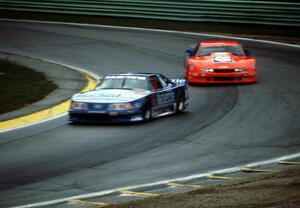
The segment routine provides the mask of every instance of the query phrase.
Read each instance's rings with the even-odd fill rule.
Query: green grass
[[[8,61],[0,61],[0,97],[1,95],[0,104],[0,114],[12,111],[26,106],[40,100],[57,88],[55,84],[48,80],[43,73],[37,72],[29,68],[12,63]]]

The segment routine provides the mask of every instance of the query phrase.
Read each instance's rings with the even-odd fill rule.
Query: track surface
[[[300,140],[300,69],[300,49],[250,41],[240,41],[246,48],[251,50],[258,62],[259,82],[252,85],[190,86],[190,104],[189,112],[181,115],[162,118],[146,124],[132,125],[93,125],[75,126],[67,125],[67,118],[63,117],[44,123],[30,127],[0,134],[0,207],[14,206],[109,189],[152,182],[220,169],[299,152]],[[3,51],[23,54],[38,58],[43,58],[87,69],[100,75],[118,72],[140,72],[147,71],[160,72],[171,78],[181,77],[183,53],[187,46],[197,40],[210,39],[211,37],[167,33],[88,27],[53,25],[30,23],[18,23],[0,22],[0,47]]]

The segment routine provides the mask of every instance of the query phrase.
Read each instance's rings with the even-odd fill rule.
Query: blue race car
[[[125,122],[148,121],[154,118],[174,113],[179,113],[185,110],[188,105],[188,91],[187,84],[185,79],[177,79],[171,80],[161,74],[155,73],[128,73],[124,74],[114,74],[105,76],[98,87],[95,90],[88,92],[76,94],[72,97],[72,103],[69,112],[69,120],[72,122]]]

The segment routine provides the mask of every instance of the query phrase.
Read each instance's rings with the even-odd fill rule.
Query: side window
[[[149,79],[150,82],[153,88],[153,89],[157,90],[162,88],[162,86],[157,77],[158,76],[150,76]]]
[[[158,77],[158,78],[163,88],[165,88],[168,84],[162,75],[161,75],[159,76]]]
[[[173,84],[173,82],[169,79],[165,77],[164,78],[167,84]]]
[[[170,80],[166,77],[162,75],[159,77],[161,77],[163,81],[166,85],[167,86],[171,84],[173,84],[171,80]]]

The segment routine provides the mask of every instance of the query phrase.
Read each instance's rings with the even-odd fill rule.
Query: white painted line
[[[12,19],[0,18],[0,21],[24,22],[33,23],[37,23],[56,24],[60,25],[81,26],[89,27],[102,28],[120,29],[129,30],[144,31],[159,32],[167,33],[180,34],[190,35],[203,36],[213,37],[226,38],[230,38],[238,40],[243,40],[256,42],[272,44],[286,46],[300,48],[300,45],[284,43],[280,42],[264,40],[257,39],[251,38],[244,38],[232,36],[223,35],[219,35],[202,33],[188,32],[176,31],[159,29],[141,28],[134,27],[116,26],[95,24],[79,23],[62,22],[50,21],[46,21],[28,20]]]
[[[300,161],[296,161],[282,160],[283,161],[278,161],[278,164],[285,165],[300,165]]]
[[[67,113],[63,113],[59,115],[46,119],[35,123],[32,123],[24,125],[17,127],[7,129],[3,130],[0,131],[0,133],[4,133],[15,130],[24,128],[39,124],[43,123],[59,118],[67,115],[69,113],[65,112]]]
[[[258,162],[250,163],[245,165],[237,166],[230,168],[212,171],[211,171],[207,173],[201,173],[188,176],[179,178],[174,178],[156,182],[150,183],[131,186],[118,188],[116,189],[107,190],[80,195],[52,200],[41,202],[25,205],[13,207],[10,208],[29,208],[40,207],[58,204],[63,203],[65,203],[71,200],[76,200],[74,199],[80,200],[92,198],[96,197],[100,197],[106,195],[120,192],[123,190],[128,190],[140,188],[145,188],[154,186],[167,184],[176,181],[185,181],[200,178],[206,177],[212,174],[225,174],[237,172],[246,167],[254,167],[271,164],[272,163],[276,163],[277,161],[284,160],[292,159],[300,157],[300,153],[294,153],[296,154],[288,155]]]

